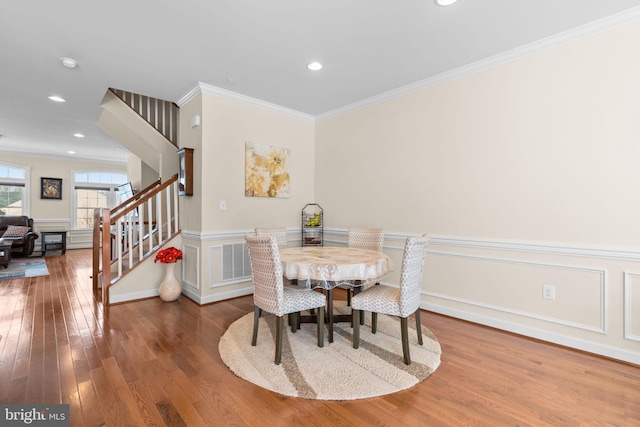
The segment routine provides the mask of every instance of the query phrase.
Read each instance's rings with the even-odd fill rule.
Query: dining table
[[[353,287],[355,294],[366,285],[376,283],[393,270],[393,264],[389,257],[382,252],[371,250],[350,247],[328,246],[306,246],[281,249],[280,254],[283,276],[299,286],[305,286],[311,289],[321,289],[327,292],[327,300],[326,321],[328,328],[328,341],[333,343],[333,326],[335,322],[351,321],[351,315],[333,315],[333,289],[339,285],[345,285]],[[300,316],[301,323],[318,321],[314,314],[307,316]]]

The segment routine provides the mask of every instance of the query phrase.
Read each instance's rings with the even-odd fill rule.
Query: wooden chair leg
[[[346,290],[347,296],[347,306],[350,306],[351,304],[351,291],[348,287]]]
[[[377,331],[377,314],[376,312],[372,312],[372,319],[371,326],[372,332],[374,335]]]
[[[259,319],[261,316],[261,310],[258,306],[254,306],[254,319],[253,328],[252,341],[251,345],[255,347],[257,343],[257,339],[258,329]]]
[[[401,318],[401,335],[403,352],[404,358],[404,363],[409,366],[411,363],[409,346],[408,333],[408,318]]]
[[[276,333],[276,341],[275,360],[275,364],[279,365],[281,363],[282,351],[282,340],[284,324],[284,316],[278,316],[276,322],[277,322]]]
[[[423,345],[423,340],[421,331],[420,312],[420,308],[418,308],[415,313],[416,324],[416,328],[418,337],[418,341],[419,345]]]
[[[351,291],[354,297],[356,295],[363,290],[363,286],[356,286],[351,289]],[[361,309],[360,319],[359,323],[361,324],[359,325],[364,325],[365,318],[365,311]],[[361,282],[356,280],[356,284],[360,284]]]
[[[323,348],[324,344],[324,310],[323,306],[318,308],[317,328],[318,346]]]
[[[360,315],[361,310],[352,310],[353,338],[353,346],[354,350],[359,348],[359,335],[360,325],[359,321]]]

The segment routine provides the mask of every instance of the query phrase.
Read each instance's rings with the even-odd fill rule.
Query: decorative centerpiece
[[[159,296],[164,301],[174,301],[181,295],[181,284],[176,278],[174,272],[176,262],[182,259],[182,251],[174,247],[169,247],[158,252],[154,260],[154,263],[160,262],[160,263],[165,264],[165,276],[159,287]]]

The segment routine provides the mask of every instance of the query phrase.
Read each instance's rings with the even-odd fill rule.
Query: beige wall
[[[314,200],[314,126],[312,122],[205,93],[203,100],[203,116],[206,120],[203,124],[203,159],[202,192],[204,196],[202,207],[202,229],[206,231],[223,230],[252,229],[258,226],[283,225],[288,227],[299,226],[300,211],[305,204]],[[246,141],[260,144],[290,149],[290,173],[291,179],[290,198],[244,197],[245,163],[245,145]],[[227,211],[219,211],[219,200],[227,201]]]
[[[120,164],[51,158],[45,158],[17,155],[3,151],[1,161],[31,168],[31,181],[29,201],[30,205],[29,215],[33,218],[36,231],[61,230],[71,230],[68,234],[67,248],[91,247],[91,230],[87,231],[72,230],[72,189],[71,187],[73,171],[88,170],[121,171],[126,172],[126,164]],[[40,199],[40,177],[62,178],[62,200]]]
[[[244,242],[244,234],[259,226],[283,226],[299,230],[301,210],[307,202],[314,202],[314,123],[284,112],[210,93],[205,90],[181,108],[180,128],[181,146],[194,148],[194,196],[181,198],[184,261],[183,270],[183,291],[192,298],[202,303],[250,293],[252,285],[243,278],[225,280],[222,275],[222,257],[223,245]],[[245,145],[247,141],[260,144],[290,149],[291,181],[290,198],[270,198],[244,197]],[[194,128],[189,127],[191,116],[201,114],[201,126]],[[220,211],[220,200],[226,201],[227,210]],[[299,239],[299,234],[294,231],[290,239]]]
[[[358,110],[319,122],[316,127],[316,200],[325,208],[326,224],[338,232],[351,225],[381,225],[393,239],[386,247],[399,263],[401,241],[406,234],[429,233],[435,237],[427,259],[422,305],[440,312],[640,363],[638,286],[640,235],[640,198],[635,196],[640,178],[640,119],[640,61],[636,41],[640,39],[640,24],[633,24]],[[556,300],[542,300],[542,284],[556,286]]]

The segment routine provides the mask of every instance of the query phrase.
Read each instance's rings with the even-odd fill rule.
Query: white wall
[[[634,196],[640,179],[640,115],[640,56],[637,52],[640,24],[635,23],[361,109],[321,121],[316,127],[316,200],[325,208],[326,223],[338,233],[351,225],[382,225],[388,234],[387,249],[399,262],[401,240],[408,234],[430,233],[434,239],[427,259],[422,304],[432,310],[640,363],[640,287],[640,198]],[[556,300],[542,300],[542,284],[556,286]]]

